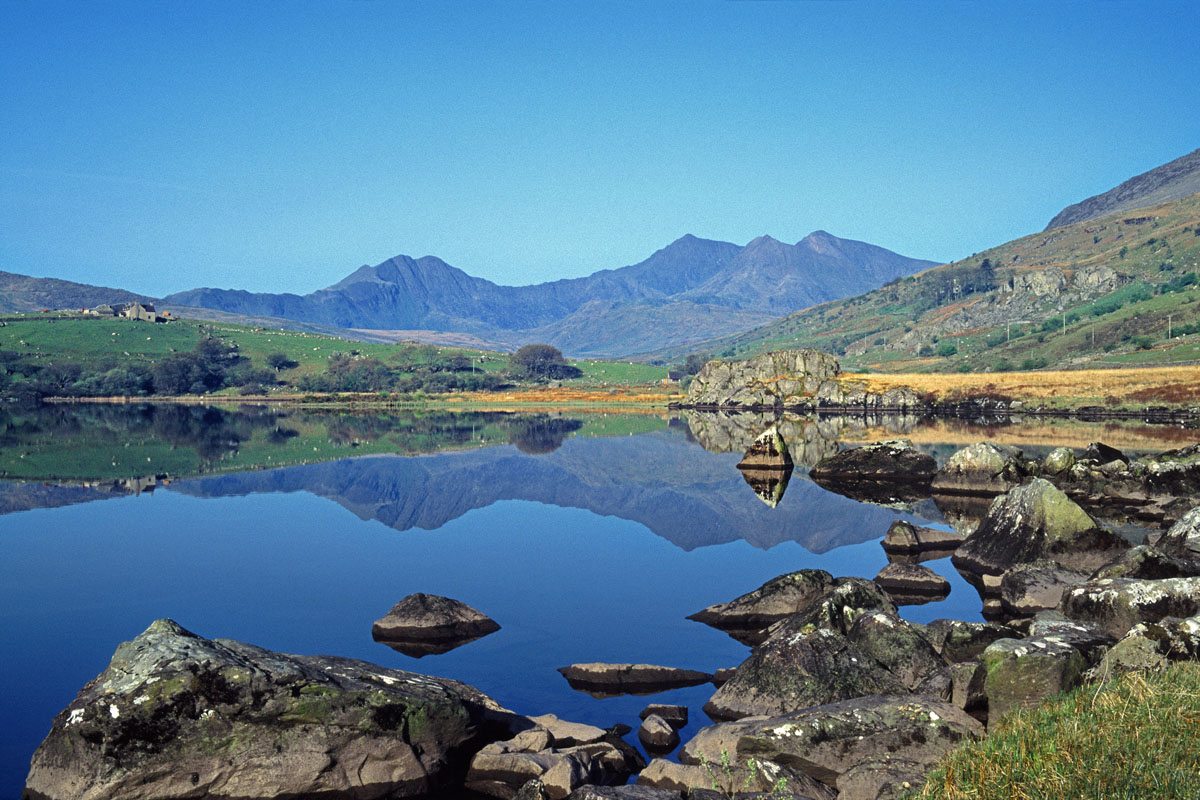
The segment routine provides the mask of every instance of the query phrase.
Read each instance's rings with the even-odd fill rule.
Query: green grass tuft
[[[1067,800],[1071,798],[1126,798],[1139,800],[1200,797],[1200,662],[1182,662],[1154,675],[1131,673],[1101,685],[1085,686],[1051,701],[1036,711],[1014,714],[1004,720],[986,739],[957,749],[932,772],[922,792],[910,796],[927,800]]]

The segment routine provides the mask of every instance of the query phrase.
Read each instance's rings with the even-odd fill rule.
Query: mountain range
[[[686,235],[636,265],[597,272],[586,277],[525,286],[504,286],[470,275],[436,257],[398,256],[375,266],[363,266],[333,286],[305,295],[256,293],[205,287],[164,297],[167,307],[208,309],[248,317],[264,317],[374,333],[459,332],[514,346],[535,341],[556,345],[570,355],[610,357],[635,353],[752,328],[797,308],[852,295],[931,266],[935,263],[902,256],[880,247],[816,231],[793,245],[763,235],[743,246]]]

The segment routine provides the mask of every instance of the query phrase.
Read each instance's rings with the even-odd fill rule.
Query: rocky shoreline
[[[1200,444],[1136,461],[1098,442],[1080,453],[1060,448],[1037,461],[1010,447],[984,442],[959,450],[941,468],[900,439],[829,455],[813,469],[853,496],[895,490],[986,503],[976,516],[955,516],[955,533],[895,522],[880,542],[891,563],[873,581],[809,569],[782,575],[740,597],[697,611],[691,618],[724,631],[753,648],[743,664],[715,675],[652,665],[579,664],[559,670],[572,684],[597,693],[651,693],[667,686],[712,682],[716,689],[703,710],[715,721],[681,746],[677,762],[665,758],[678,744],[687,708],[647,704],[637,734],[651,761],[624,740],[634,729],[621,723],[608,729],[509,711],[471,686],[348,659],[280,654],[231,640],[207,640],[163,619],[118,648],[109,667],[55,718],[51,732],[34,755],[23,798],[68,799],[202,797],[244,798],[313,796],[362,799],[473,794],[520,800],[715,800],[719,795],[854,800],[893,799],[920,785],[935,763],[961,743],[984,737],[997,719],[1088,681],[1200,656],[1200,506]],[[923,626],[902,619],[897,606],[925,601],[942,589],[920,561],[948,556],[979,592],[988,622],[941,619]],[[393,608],[389,624],[412,635],[413,620],[442,637],[443,623],[467,638],[488,622],[480,613],[447,599],[413,595]],[[1138,544],[1113,532],[1086,510],[1109,502],[1143,510],[1167,531]],[[786,457],[786,444],[770,429],[749,461],[759,468]]]

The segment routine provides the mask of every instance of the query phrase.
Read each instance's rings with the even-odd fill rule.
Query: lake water
[[[836,575],[872,577],[888,562],[877,541],[896,518],[944,525],[931,501],[905,511],[860,503],[815,486],[799,464],[778,507],[762,502],[736,469],[741,447],[770,421],[749,416],[676,418],[658,415],[440,414],[377,416],[291,411],[86,406],[0,414],[0,686],[0,796],[19,797],[30,757],[58,712],[105,667],[117,644],[138,635],[154,618],[169,617],[202,636],[239,639],[278,651],[346,656],[468,682],[519,713],[549,714],[606,727],[623,722],[635,728],[647,702],[685,703],[692,711],[684,741],[708,720],[700,709],[714,689],[705,685],[646,697],[595,698],[571,689],[555,668],[582,661],[639,662],[709,670],[738,665],[750,651],[726,635],[684,617],[798,568],[822,568]],[[1166,449],[1196,440],[1195,432],[1171,428],[1063,423],[990,427],[888,420],[868,428],[855,421],[796,422],[790,428],[794,453],[806,459],[899,431],[942,459],[960,446],[989,437],[1022,442],[1028,451],[1101,439],[1133,451]],[[413,659],[372,640],[371,623],[413,591],[452,596],[495,618],[502,630],[444,654]],[[980,599],[945,560],[928,563],[953,584],[946,601],[901,609],[909,620],[979,619]]]

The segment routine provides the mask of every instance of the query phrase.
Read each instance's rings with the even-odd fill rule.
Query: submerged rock
[[[557,669],[573,689],[584,691],[599,697],[609,697],[627,694],[652,694],[671,689],[693,686],[709,682],[713,679],[712,673],[663,666],[640,664],[621,664],[593,662],[571,665]]]
[[[372,629],[373,638],[413,657],[443,653],[498,630],[500,626],[495,621],[473,608],[455,599],[421,593],[415,593],[406,597],[394,606],[388,614],[374,623]]]
[[[466,685],[343,658],[285,655],[235,641],[204,639],[163,618],[130,642],[119,645],[106,671],[89,683],[53,723],[53,728],[33,757],[26,790],[30,797],[138,800],[197,796],[244,798],[315,795],[359,799],[423,795],[452,782],[481,740],[487,723],[507,714],[489,697]]]
[[[1103,529],[1078,505],[1047,480],[1036,478],[994,501],[984,519],[974,533],[967,537],[952,557],[954,565],[970,574],[999,576],[1015,565],[1046,559],[1055,561],[1065,567],[1090,573],[1129,548],[1130,544],[1119,536]]]
[[[810,605],[823,597],[834,584],[833,575],[822,570],[805,569],[774,578],[755,590],[728,602],[713,605],[687,617],[724,631],[739,641],[752,645],[759,643],[765,638],[764,630],[772,624],[793,614],[806,610]]]
[[[932,479],[932,491],[936,494],[992,495],[1005,492],[1021,483],[1027,475],[1027,469],[1020,450],[1012,446],[988,442],[983,442],[971,445],[953,454]]]

